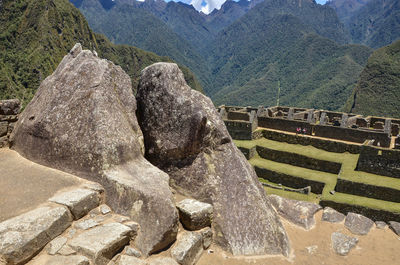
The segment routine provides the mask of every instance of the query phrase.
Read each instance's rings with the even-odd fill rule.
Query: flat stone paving
[[[28,160],[24,158],[14,151],[7,148],[0,148],[0,222],[18,215],[33,209],[45,202],[57,192],[63,189],[79,185],[85,181],[74,176],[61,171],[45,167]]]

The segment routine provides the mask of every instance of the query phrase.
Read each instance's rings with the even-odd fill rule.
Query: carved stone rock
[[[213,208],[211,204],[199,202],[199,201],[191,199],[187,199],[180,201],[177,205],[179,212],[180,220],[184,227],[189,230],[198,230],[211,225],[211,223]]]
[[[265,192],[259,182],[254,170],[233,143],[221,118],[210,99],[198,92],[191,89],[186,83],[183,75],[176,64],[166,63],[157,63],[144,69],[141,74],[141,78],[137,96],[139,121],[144,134],[146,150],[146,157],[155,165],[168,173],[171,179],[170,184],[179,192],[185,194],[198,200],[212,204],[214,208],[213,226],[215,242],[235,255],[276,254],[288,255],[290,249],[287,235],[276,213],[266,200]]]

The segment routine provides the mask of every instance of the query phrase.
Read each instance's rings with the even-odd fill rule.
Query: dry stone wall
[[[17,99],[13,99],[9,100],[0,100],[0,148],[9,146],[9,138],[13,129],[14,129],[14,126],[18,119],[21,107],[20,101]]]

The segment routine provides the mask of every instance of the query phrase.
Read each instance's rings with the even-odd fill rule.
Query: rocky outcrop
[[[170,184],[180,192],[201,201],[213,204],[214,211],[212,227],[214,231],[214,241],[235,255],[278,254],[289,255],[289,242],[285,231],[276,213],[266,200],[265,192],[259,182],[253,169],[233,143],[224,124],[210,99],[199,93],[190,89],[177,65],[166,63],[158,63],[143,69],[137,95],[138,105],[138,118],[145,138],[146,156],[150,161],[170,175]]]
[[[101,183],[106,190],[108,204],[118,213],[129,216],[139,223],[141,227],[136,244],[145,255],[164,248],[175,240],[178,226],[178,215],[169,186],[169,177],[143,158],[143,136],[135,116],[136,102],[129,77],[122,69],[109,61],[100,59],[90,51],[83,50],[78,43],[62,61],[54,73],[43,81],[34,98],[28,105],[18,121],[11,137],[13,148],[28,159],[55,168]]]

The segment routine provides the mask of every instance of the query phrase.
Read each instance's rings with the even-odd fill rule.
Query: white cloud
[[[220,9],[222,4],[227,0],[193,0],[189,3],[192,5],[193,5],[196,10],[201,11],[204,13],[208,14],[211,12],[215,9]]]

